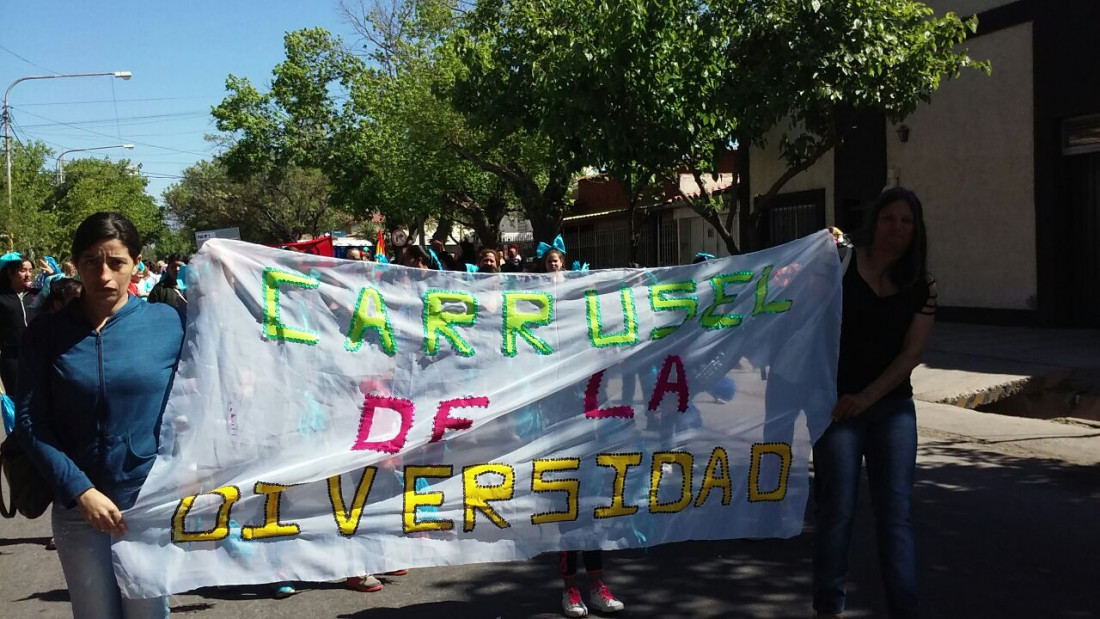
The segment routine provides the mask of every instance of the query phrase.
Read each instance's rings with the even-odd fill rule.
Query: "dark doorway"
[[[862,228],[866,211],[887,183],[886,122],[884,114],[878,111],[866,110],[859,115],[857,122],[844,139],[835,149],[835,224],[848,233]]]
[[[1066,199],[1064,203],[1070,224],[1066,230],[1069,261],[1064,267],[1068,272],[1067,276],[1070,319],[1074,326],[1100,327],[1100,151],[1086,154],[1068,155],[1063,158]]]

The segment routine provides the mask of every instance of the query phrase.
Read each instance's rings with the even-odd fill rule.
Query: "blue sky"
[[[9,97],[17,138],[43,140],[55,151],[134,143],[134,150],[117,149],[72,153],[64,161],[87,156],[127,159],[142,164],[141,172],[149,178],[148,192],[159,200],[164,189],[178,180],[183,168],[213,155],[215,146],[204,140],[204,134],[215,133],[209,109],[223,99],[225,79],[230,74],[248,77],[263,91],[269,85],[272,68],[283,59],[282,37],[288,31],[321,25],[352,43],[358,38],[340,16],[336,1],[240,0],[169,2],[118,0],[92,2],[18,1],[5,3],[0,21],[0,88],[5,89],[19,77],[38,74],[131,71],[134,77],[128,81],[106,77],[24,81],[13,88]]]

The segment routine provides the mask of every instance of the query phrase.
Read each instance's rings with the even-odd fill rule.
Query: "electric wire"
[[[68,126],[81,131],[95,135],[114,139],[114,136],[98,131],[60,121],[22,110],[22,113],[26,114],[62,125]],[[131,140],[132,143],[152,148],[195,155],[200,157],[207,156],[203,153],[181,149],[172,148],[135,140]]]
[[[53,70],[45,67],[36,63],[32,61],[4,46],[0,44],[0,49],[33,66],[46,71],[53,74],[59,74],[59,72]]]
[[[121,126],[119,117],[115,85],[115,80],[110,80],[111,86],[112,98],[115,116],[115,120],[117,136],[120,141],[122,140],[121,131]]]
[[[70,101],[44,102],[31,102],[33,103],[22,102],[18,105],[24,107],[50,106],[73,105],[79,105],[97,103],[108,103],[112,101],[111,99],[98,99],[96,100]],[[215,97],[199,96],[190,96],[186,97],[168,97],[146,98],[121,98],[116,100],[119,102],[127,103],[132,102],[153,102],[166,101],[189,100],[211,100]]]

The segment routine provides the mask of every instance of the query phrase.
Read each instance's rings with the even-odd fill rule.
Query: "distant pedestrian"
[[[154,261],[146,260],[141,263],[143,267],[141,270],[142,277],[138,284],[138,296],[142,298],[147,298],[157,283],[159,283],[159,276],[154,276],[153,270]]]
[[[477,267],[479,272],[488,273],[499,273],[500,271],[498,264],[499,256],[496,250],[491,248],[483,248],[478,255]]]
[[[603,553],[601,549],[583,550],[583,560],[589,580],[589,606],[603,613],[614,613],[624,609],[624,604],[613,595],[603,580]],[[577,580],[578,560],[581,552],[574,550],[566,550],[559,553],[559,572],[563,580],[562,610],[565,617],[588,617],[588,607],[583,600]],[[549,249],[542,254],[544,270],[549,273],[562,273],[565,269],[564,256],[559,249]]]
[[[469,270],[466,265],[476,265],[478,257],[478,253],[473,243],[467,240],[459,241],[457,252],[454,257],[457,264],[452,269],[465,272]],[[448,267],[449,271],[453,267]]]
[[[504,273],[517,273],[523,271],[523,259],[520,254],[518,245],[515,243],[510,243],[506,249],[500,265],[500,271]]]
[[[41,305],[43,312],[50,314],[58,312],[75,299],[79,299],[83,292],[83,287],[80,281],[72,278],[61,278],[53,283],[49,294]]]
[[[187,264],[187,258],[180,254],[172,254],[168,259],[161,281],[154,286],[147,299],[149,303],[165,303],[175,308],[181,313],[185,311],[187,302],[185,294],[180,283],[181,271]]]
[[[422,247],[415,245],[410,245],[404,249],[402,262],[404,266],[414,268],[431,270],[436,268],[428,253]]]
[[[837,391],[839,399],[832,412],[833,421],[813,449],[817,533],[814,550],[813,606],[816,617],[839,618],[844,611],[850,547],[862,462],[866,463],[876,527],[880,564],[891,618],[918,617],[915,546],[910,516],[910,500],[916,465],[917,434],[910,373],[920,360],[931,333],[936,306],[935,282],[926,272],[926,233],[920,201],[914,193],[901,187],[885,191],[872,206],[867,226],[859,237],[843,278],[843,308]]]
[[[34,291],[30,287],[33,277],[33,265],[29,260],[25,260],[18,252],[10,252],[0,257],[0,379],[6,392],[13,395],[17,392],[22,335],[37,313]]]

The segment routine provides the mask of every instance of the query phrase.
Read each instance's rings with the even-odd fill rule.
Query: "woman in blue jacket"
[[[98,213],[85,219],[75,232],[72,253],[84,288],[82,296],[55,314],[43,316],[27,328],[21,349],[17,406],[21,436],[33,461],[55,492],[52,523],[75,618],[164,617],[169,613],[167,597],[123,600],[112,570],[111,539],[126,535],[127,527],[121,511],[132,506],[156,456],[161,418],[181,349],[184,328],[171,306],[144,303],[126,292],[141,255],[142,241],[132,222],[117,213]]]

